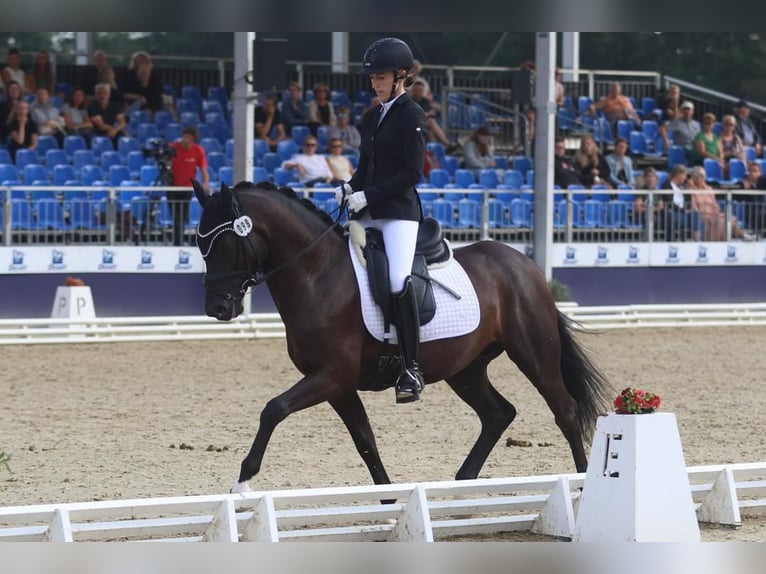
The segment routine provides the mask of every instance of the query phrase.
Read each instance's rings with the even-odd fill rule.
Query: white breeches
[[[370,227],[381,230],[389,263],[389,285],[391,293],[400,293],[404,288],[405,280],[411,273],[419,226],[419,222],[407,220],[379,219],[372,219],[368,213],[358,220],[365,228]]]

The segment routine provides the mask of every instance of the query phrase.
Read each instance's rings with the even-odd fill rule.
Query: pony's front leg
[[[371,427],[363,404],[357,392],[351,391],[338,398],[330,401],[331,405],[343,421],[353,441],[357,450],[367,467],[375,484],[390,484],[390,480],[380,458],[374,434]]]
[[[302,379],[287,391],[268,401],[261,413],[259,428],[250,450],[242,462],[239,478],[232,488],[231,493],[250,491],[247,482],[259,472],[267,445],[276,426],[289,415],[304,409],[335,398],[342,392],[341,387],[337,386],[332,380],[324,375],[309,375]]]

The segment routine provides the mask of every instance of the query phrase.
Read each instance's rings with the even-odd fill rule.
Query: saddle
[[[418,305],[419,324],[424,325],[433,319],[436,309],[432,283],[428,270],[429,265],[444,263],[450,259],[451,251],[443,236],[442,230],[438,220],[426,217],[420,224],[417,238],[417,242],[411,275]],[[369,227],[366,231],[366,243],[363,249],[371,292],[374,300],[382,311],[387,326],[392,323],[392,306],[389,285],[389,267],[382,232]]]

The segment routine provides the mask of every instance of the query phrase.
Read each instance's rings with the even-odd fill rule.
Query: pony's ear
[[[208,196],[205,191],[201,184],[196,179],[192,179],[192,185],[195,195],[201,206],[205,207],[204,206],[208,199]]]

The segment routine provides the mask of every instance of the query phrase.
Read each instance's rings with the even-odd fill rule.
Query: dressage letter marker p
[[[57,288],[50,318],[79,319],[94,319],[96,316],[91,290],[89,286],[59,286]]]

